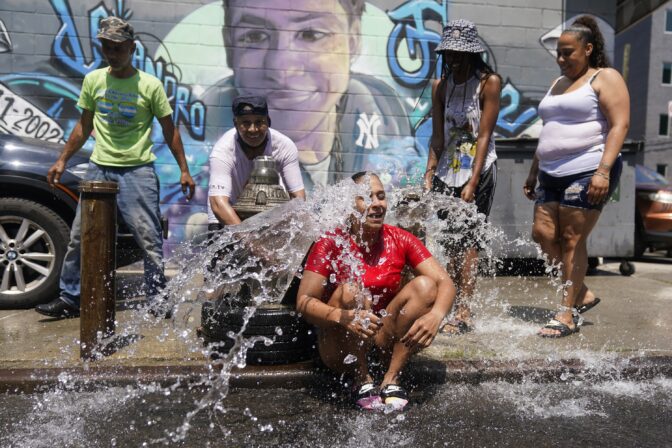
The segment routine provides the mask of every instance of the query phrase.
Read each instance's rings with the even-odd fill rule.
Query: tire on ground
[[[247,363],[253,365],[267,365],[284,364],[311,359],[316,349],[316,338],[314,330],[302,319],[298,315],[293,308],[279,304],[266,304],[258,307],[250,318],[242,334],[246,338],[254,336],[264,336],[275,341],[267,346],[264,341],[259,341],[249,348],[246,355]],[[213,357],[219,357],[227,353],[235,343],[228,335],[240,333],[243,322],[243,311],[233,309],[220,302],[203,302],[201,320],[203,340],[206,345],[212,344]]]
[[[298,321],[300,321],[295,310],[281,304],[266,304],[258,307],[248,322],[248,325],[257,326],[263,326],[270,325],[277,326],[290,325]],[[204,302],[202,310],[202,322],[204,325],[208,322],[214,321],[215,322],[226,323],[230,326],[242,326],[244,319],[245,313],[242,308],[231,308],[226,303],[220,302]]]

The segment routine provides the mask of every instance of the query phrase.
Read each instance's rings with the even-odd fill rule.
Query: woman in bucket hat
[[[442,77],[432,83],[432,108],[433,130],[424,181],[424,189],[454,196],[470,203],[475,203],[478,213],[489,215],[496,182],[496,155],[493,134],[499,110],[502,79],[483,59],[484,49],[479,40],[477,29],[471,21],[459,19],[448,22],[443,30],[442,39],[436,50],[442,64]],[[451,261],[447,268],[456,283],[458,293],[454,318],[447,321],[442,331],[449,334],[458,334],[470,331],[472,318],[469,303],[474,291],[477,268],[479,244],[476,236],[467,234],[457,245],[453,240],[446,248]],[[439,217],[446,220],[456,218],[447,216],[446,211],[439,210]]]

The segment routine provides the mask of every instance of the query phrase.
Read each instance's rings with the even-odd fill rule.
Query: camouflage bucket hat
[[[479,40],[478,33],[476,27],[472,22],[462,19],[457,19],[447,23],[443,29],[442,38],[440,44],[436,47],[435,52],[439,53],[445,51],[453,51],[473,53],[479,53],[485,51]]]
[[[116,42],[123,42],[134,39],[134,31],[132,26],[127,22],[117,17],[108,17],[100,21],[97,38],[104,39]]]

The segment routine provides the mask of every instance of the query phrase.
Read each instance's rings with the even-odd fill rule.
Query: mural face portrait
[[[226,24],[224,31],[228,63],[233,71],[233,84],[241,95],[266,95],[274,121],[274,127],[295,141],[301,150],[300,160],[304,163],[317,163],[329,155],[334,132],[336,106],[348,88],[351,63],[356,56],[359,44],[359,18],[349,17],[338,0],[276,0],[271,7],[265,0],[232,0],[225,3]],[[315,144],[316,137],[325,139],[323,144]]]

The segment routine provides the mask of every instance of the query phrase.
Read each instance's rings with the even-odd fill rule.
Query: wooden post
[[[80,337],[80,358],[85,359],[95,359],[95,353],[99,345],[99,337],[109,337],[115,333],[115,307],[116,291],[115,278],[116,256],[116,195],[119,190],[117,183],[108,181],[82,181],[80,184],[81,198],[81,286]]]

